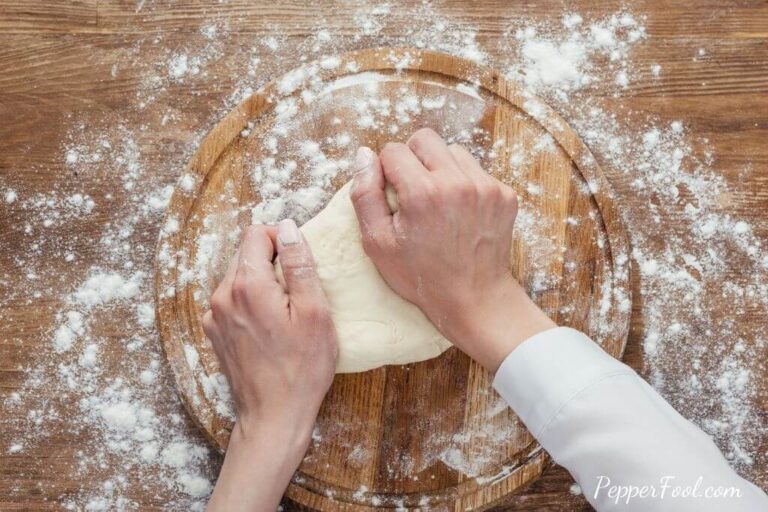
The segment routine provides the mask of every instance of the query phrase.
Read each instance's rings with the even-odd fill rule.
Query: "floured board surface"
[[[387,140],[405,141],[418,127],[431,126],[450,141],[465,144],[496,177],[516,188],[521,200],[511,256],[513,272],[537,302],[555,321],[587,332],[611,354],[620,358],[628,333],[630,305],[628,243],[608,185],[592,155],[563,119],[538,99],[524,93],[496,72],[456,57],[407,49],[372,49],[304,65],[258,90],[227,116],[205,138],[174,193],[158,248],[156,278],[157,314],[162,340],[182,398],[191,414],[213,443],[226,448],[232,423],[232,411],[212,347],[203,335],[200,320],[227,260],[235,250],[242,227],[252,222],[270,222],[289,216],[306,222],[354,172],[352,162],[356,146],[367,145],[378,151]],[[358,374],[337,375],[320,413],[311,448],[287,490],[289,499],[319,510],[355,510],[398,507],[473,510],[485,508],[539,476],[550,460],[491,387],[491,375],[453,347],[437,359],[404,366],[392,366]]]

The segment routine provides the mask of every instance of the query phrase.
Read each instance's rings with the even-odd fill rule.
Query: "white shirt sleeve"
[[[588,501],[599,511],[707,512],[712,511],[768,511],[768,496],[756,486],[738,476],[729,465],[709,436],[679,414],[633,370],[610,356],[583,334],[573,329],[558,327],[541,333],[523,342],[503,361],[494,379],[494,386],[556,462],[566,468],[580,485]]]

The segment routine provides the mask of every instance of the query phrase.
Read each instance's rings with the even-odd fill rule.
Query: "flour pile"
[[[650,41],[643,16],[625,10],[597,20],[575,12],[547,20],[504,19],[504,36],[486,44],[474,28],[458,22],[428,3],[406,8],[395,2],[353,9],[353,34],[322,18],[308,38],[297,41],[278,26],[264,27],[262,38],[240,29],[238,18],[212,15],[186,45],[178,46],[168,33],[135,44],[111,59],[105,78],[141,76],[121,112],[73,114],[61,146],[60,170],[71,178],[43,193],[31,191],[19,177],[0,177],[1,206],[18,222],[13,229],[23,234],[23,244],[12,249],[15,266],[0,275],[3,285],[25,275],[27,287],[10,290],[0,299],[3,305],[25,304],[39,309],[49,342],[19,364],[19,388],[3,391],[2,449],[13,456],[40,455],[52,438],[63,436],[72,447],[68,477],[83,483],[78,492],[63,492],[61,500],[69,510],[135,510],[138,489],[157,497],[157,504],[171,510],[203,510],[220,462],[188,418],[176,395],[154,324],[153,275],[154,245],[159,232],[168,235],[179,231],[179,219],[161,220],[174,188],[193,192],[196,178],[181,171],[203,136],[235,104],[296,64],[317,60],[317,71],[338,68],[340,51],[376,46],[409,46],[448,52],[501,70],[562,113],[591,148],[620,197],[642,197],[646,205],[621,204],[640,276],[637,310],[646,319],[632,334],[642,339],[648,379],[674,406],[712,435],[731,461],[746,476],[766,486],[766,423],[760,419],[756,381],[765,378],[766,330],[739,321],[745,314],[762,315],[768,303],[768,258],[755,226],[723,212],[731,185],[721,177],[706,141],[695,139],[684,120],[653,120],[619,104],[635,83],[663,81],[664,71],[657,63],[635,64],[632,51]],[[329,199],[331,178],[348,171],[356,134],[343,132],[329,140],[284,141],[296,116],[296,104],[286,100],[278,106],[278,121],[263,143],[266,154],[288,151],[292,164],[266,158],[254,163],[253,182],[266,200],[249,212],[255,221],[273,221],[289,215],[305,221]],[[409,131],[408,121],[415,112],[445,109],[450,98],[405,94],[397,102],[381,103],[373,85],[369,94],[350,103],[360,130]],[[229,220],[212,216],[204,222],[212,229],[197,240],[197,258],[183,263],[183,282],[202,283],[202,295],[216,256],[238,238],[235,230],[222,238],[214,228]],[[303,101],[310,101],[330,86],[308,74],[289,75],[279,86],[283,92],[301,91]],[[457,458],[451,439],[436,439],[431,456],[471,476],[477,462]],[[297,170],[311,162],[314,172],[297,190],[284,194]],[[71,271],[65,275],[54,273],[47,261],[65,262]],[[475,112],[456,111],[455,119],[473,123]],[[468,142],[472,135],[456,129],[456,140]],[[167,244],[159,253],[160,262],[170,261]],[[21,481],[12,492],[28,493]],[[12,341],[21,343],[25,334],[18,331]],[[189,112],[208,112],[202,120]],[[486,432],[491,440],[504,432]],[[356,456],[367,456],[362,446]]]

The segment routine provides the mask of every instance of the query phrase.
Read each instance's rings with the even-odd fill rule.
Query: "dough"
[[[360,372],[386,365],[411,363],[436,357],[452,345],[442,336],[417,306],[402,298],[389,288],[362,247],[360,230],[349,193],[351,186],[351,181],[340,189],[321,212],[301,227],[315,257],[319,277],[330,304],[339,342],[339,356],[336,373]],[[394,212],[397,208],[395,195],[389,191],[388,200]],[[282,272],[277,268],[278,279],[284,284]]]

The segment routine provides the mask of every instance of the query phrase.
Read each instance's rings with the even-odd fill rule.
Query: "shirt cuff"
[[[537,440],[564,405],[591,385],[607,377],[619,374],[634,374],[633,370],[609,355],[583,333],[567,327],[556,327],[540,333],[526,340],[504,359],[494,378],[493,386],[523,422]]]

